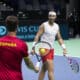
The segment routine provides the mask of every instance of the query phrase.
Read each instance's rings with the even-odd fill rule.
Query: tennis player
[[[38,31],[33,43],[33,48],[35,45],[35,43],[39,41],[39,37],[41,41],[43,41],[47,42],[51,44],[52,48],[50,51],[50,53],[43,57],[42,58],[43,63],[39,76],[38,80],[43,80],[45,75],[45,72],[48,71],[48,79],[50,80],[54,80],[54,73],[53,72],[54,68],[53,64],[54,54],[54,48],[53,44],[55,40],[56,35],[57,36],[59,44],[60,44],[63,49],[63,55],[66,55],[67,52],[66,47],[60,34],[59,25],[56,23],[55,22],[56,16],[57,18],[56,12],[52,11],[50,11],[48,15],[48,19],[50,20],[47,21],[42,23],[39,28],[39,31]],[[34,47],[32,51],[34,54]]]
[[[1,38],[0,39],[0,80],[23,80],[22,78],[21,67],[21,63],[23,58],[25,62],[28,67],[29,68],[35,71],[36,73],[37,71],[37,69],[36,69],[31,61],[28,56],[28,47],[25,42],[24,42],[16,37],[16,30],[18,25],[18,21],[17,17],[13,16],[8,16],[6,19],[6,27],[8,31],[8,34],[5,36]]]

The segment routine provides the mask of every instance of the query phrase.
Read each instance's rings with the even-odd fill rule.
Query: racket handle
[[[38,53],[35,54],[38,61],[39,62],[42,60],[38,57],[40,57],[38,54]]]
[[[37,62],[35,67],[40,67],[40,62]]]

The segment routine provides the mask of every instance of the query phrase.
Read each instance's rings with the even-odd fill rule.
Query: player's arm
[[[62,48],[63,50],[63,51],[64,56],[67,52],[66,47],[63,40],[61,36],[60,31],[58,31],[57,36],[58,42]]]
[[[26,64],[28,68],[34,70],[36,72],[40,71],[35,67],[34,66],[32,62],[29,57],[24,57],[25,64]]]
[[[22,55],[25,63],[28,68],[34,70],[36,72],[40,71],[39,70],[39,69],[36,68],[33,64],[29,57],[28,48],[28,46],[25,42],[22,47]]]
[[[35,37],[34,42],[38,42],[39,39],[42,34],[43,34],[44,30],[44,26],[45,25],[41,24],[37,33]]]
[[[43,34],[44,30],[44,24],[41,24],[37,33],[34,40],[32,48],[32,53],[35,53],[35,49],[33,48],[35,48],[35,44],[39,41],[40,36]]]

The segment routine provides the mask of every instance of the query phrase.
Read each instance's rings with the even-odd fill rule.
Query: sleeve
[[[28,57],[28,45],[25,43],[24,42],[22,49],[22,53],[23,57]]]

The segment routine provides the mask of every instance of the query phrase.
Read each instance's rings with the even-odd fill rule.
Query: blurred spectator
[[[78,14],[74,9],[74,11],[70,13],[70,16],[69,14],[67,21],[68,19],[68,23],[70,30],[70,37],[79,37],[80,36],[80,32],[79,29],[80,31],[79,24],[80,24],[79,21]]]

